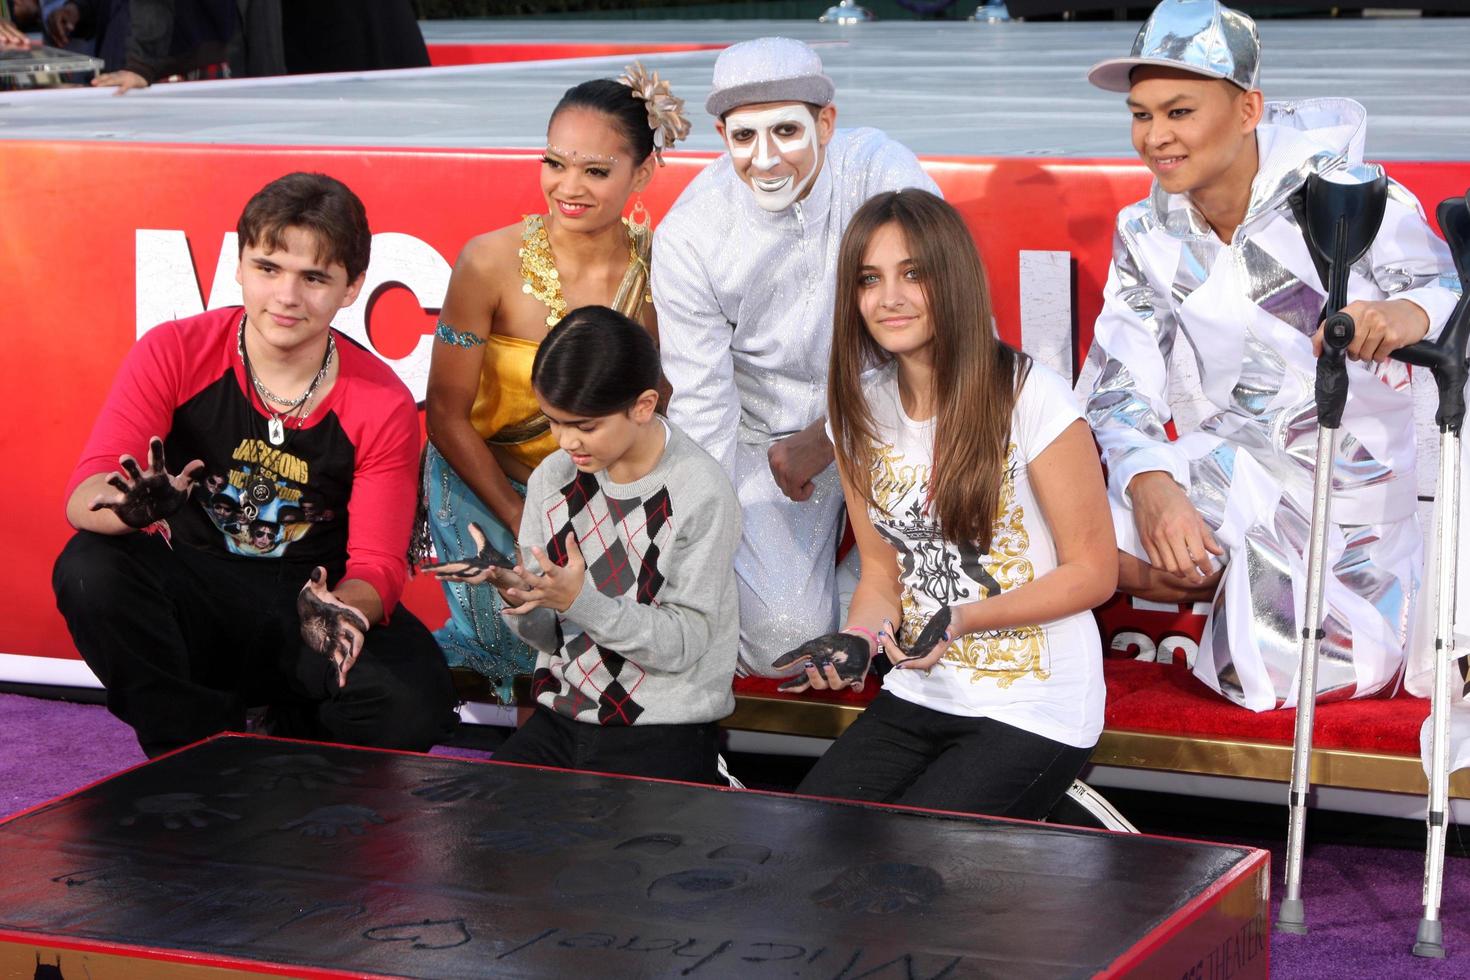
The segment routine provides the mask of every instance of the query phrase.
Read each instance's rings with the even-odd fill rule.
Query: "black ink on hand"
[[[163,441],[155,436],[149,442],[149,470],[142,471],[132,456],[122,456],[119,462],[124,473],[113,472],[106,482],[122,496],[109,501],[99,498],[90,505],[91,510],[111,509],[129,527],[142,530],[175,513],[187,498],[193,483],[193,472],[202,467],[202,462],[195,461],[175,478],[167,472]]]
[[[940,608],[927,622],[910,648],[914,654],[894,662],[894,666],[922,659],[928,655],[936,645],[948,638],[948,631],[952,618],[952,608],[947,605]]]
[[[511,570],[515,569],[515,562],[492,546],[483,530],[477,523],[471,522],[468,526],[469,533],[478,550],[475,554],[459,559],[430,566],[426,566],[423,570],[437,575],[444,579],[457,580],[472,578],[492,568]]]
[[[821,671],[830,664],[841,679],[856,686],[862,682],[868,671],[873,653],[866,638],[849,633],[838,632],[825,635],[809,641],[777,658],[772,665],[775,669],[784,669],[792,666],[811,667]],[[806,676],[802,673],[779,686],[777,690],[792,690],[803,687],[808,683]]]
[[[370,626],[361,612],[337,599],[326,589],[326,570],[319,566],[313,570],[310,579],[298,595],[297,608],[302,638],[310,648],[332,660],[337,665],[339,686],[345,684],[346,673],[355,662]]]

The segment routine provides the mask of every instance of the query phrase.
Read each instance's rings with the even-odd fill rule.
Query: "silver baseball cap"
[[[1253,19],[1214,0],[1162,0],[1136,36],[1129,57],[1107,60],[1094,65],[1087,74],[1090,83],[1107,91],[1126,92],[1131,88],[1130,75],[1134,68],[1144,65],[1169,67],[1228,81],[1247,91],[1257,89],[1260,69],[1260,43],[1257,28]]]
[[[799,40],[774,36],[758,38],[732,45],[721,52],[714,66],[711,92],[705,106],[708,113],[718,119],[738,106],[760,103],[797,101],[823,106],[830,104],[835,96],[835,84],[824,72],[821,60],[813,49]]]

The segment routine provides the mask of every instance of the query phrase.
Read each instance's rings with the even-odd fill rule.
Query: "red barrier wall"
[[[8,418],[0,428],[0,529],[8,566],[0,626],[0,654],[76,657],[48,587],[51,563],[69,535],[60,493],[119,363],[138,333],[138,311],[153,294],[180,291],[176,272],[194,276],[196,311],[208,301],[217,275],[233,284],[233,266],[219,262],[222,241],[249,196],[267,181],[293,169],[324,170],[351,185],[365,201],[375,235],[398,233],[431,248],[447,270],[465,239],[541,208],[534,151],[464,151],[296,148],[7,141],[0,178],[0,294],[5,298],[0,383]],[[1080,326],[1077,351],[1085,352],[1107,268],[1114,213],[1147,191],[1147,174],[1127,161],[929,158],[924,161],[948,198],[963,212],[989,268],[998,322],[1006,339],[1019,341],[1020,289],[1018,251],[1070,251],[1076,269],[1073,314]],[[389,361],[406,357],[433,328],[437,311],[400,284],[360,300],[371,344]],[[1470,184],[1470,164],[1402,163],[1389,169],[1430,205]],[[657,219],[710,155],[672,154],[643,199]],[[187,237],[191,270],[147,265],[139,255],[140,230],[174,231]],[[410,604],[435,626],[442,614],[436,586],[421,579],[411,587]]]

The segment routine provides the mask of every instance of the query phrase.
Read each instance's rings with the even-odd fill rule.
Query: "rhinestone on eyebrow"
[[[593,154],[583,154],[574,150],[569,150],[548,144],[546,151],[571,163],[596,164],[611,166],[617,164],[618,158],[614,156],[605,157]]]

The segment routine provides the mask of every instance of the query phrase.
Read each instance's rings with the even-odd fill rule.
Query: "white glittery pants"
[[[1280,483],[1246,450],[1209,434],[1193,433],[1175,444],[1190,457],[1190,498],[1225,550],[1224,569],[1192,668],[1205,685],[1255,712],[1295,705],[1306,594],[1310,513],[1284,492]],[[1326,536],[1328,569],[1323,605],[1325,635],[1319,650],[1317,691],[1319,701],[1370,696],[1399,677],[1410,636],[1422,562],[1423,539],[1416,515],[1400,521],[1375,525],[1331,525]],[[1114,517],[1120,548],[1146,561],[1132,512],[1114,502]]]
[[[837,629],[838,605],[834,559],[843,500],[835,466],[830,466],[815,479],[816,491],[805,502],[793,502],[777,487],[768,462],[766,445],[737,444],[735,487],[742,511],[743,535],[735,557],[740,606],[740,672],[762,676],[779,675],[770,665],[780,655],[813,638]]]

